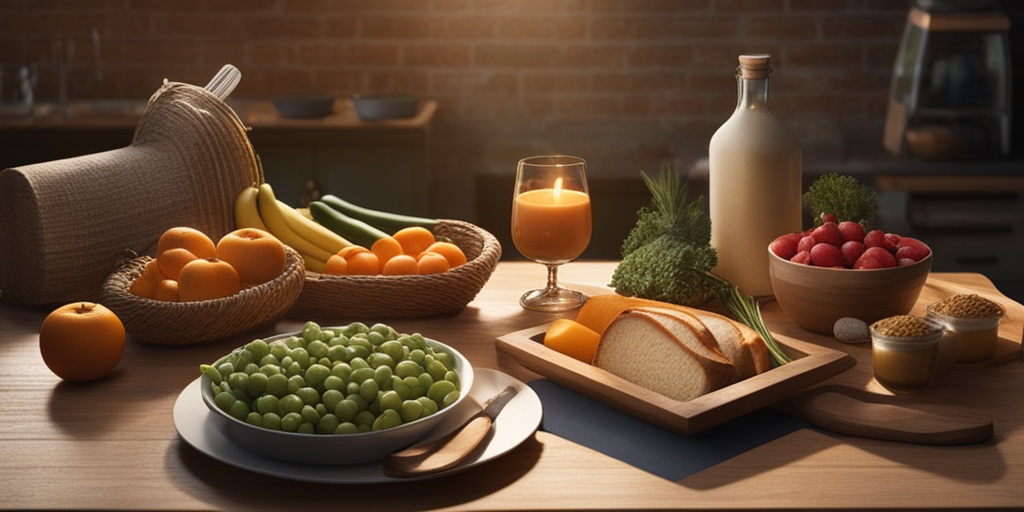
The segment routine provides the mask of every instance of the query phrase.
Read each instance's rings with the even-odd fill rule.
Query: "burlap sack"
[[[150,99],[129,147],[106,152],[7,169],[0,171],[0,299],[8,302],[37,305],[100,299],[102,284],[128,251],[143,255],[152,255],[159,236],[172,226],[192,226],[216,240],[233,229],[233,203],[243,187],[262,182],[262,173],[245,128],[232,109],[212,93],[194,85],[166,82]]]

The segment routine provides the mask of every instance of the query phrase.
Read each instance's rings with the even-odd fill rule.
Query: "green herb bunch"
[[[847,221],[858,222],[865,226],[873,220],[878,208],[877,198],[874,191],[851,176],[830,173],[821,176],[814,181],[803,196],[803,204],[810,214],[816,226],[823,224],[823,217],[828,214],[834,214],[838,222]]]

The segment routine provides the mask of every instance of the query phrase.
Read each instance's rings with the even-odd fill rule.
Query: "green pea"
[[[308,387],[303,387],[295,391],[295,395],[299,397],[306,405],[315,405],[321,401],[320,393],[315,388],[306,386]]]
[[[322,331],[319,325],[311,321],[306,323],[301,331],[301,336],[303,340],[307,343],[317,340],[319,340],[322,333]]]
[[[360,385],[359,394],[366,402],[370,403],[375,401],[379,388],[379,387],[376,381],[372,379],[364,380]]]
[[[329,346],[324,342],[319,340],[315,340],[307,345],[306,350],[312,358],[319,359],[326,356]]]
[[[387,366],[380,366],[375,369],[373,379],[377,382],[380,389],[388,389],[391,384],[393,373],[391,367]]]
[[[300,397],[294,394],[289,394],[279,399],[279,409],[282,414],[297,413],[304,407],[305,403]]]
[[[284,415],[281,419],[281,430],[288,432],[297,432],[300,425],[302,424],[303,420],[302,416],[297,412],[291,412]]]
[[[441,361],[434,360],[426,367],[427,373],[429,373],[435,382],[438,381],[443,380],[445,374],[448,370]]]
[[[269,377],[276,374],[282,374],[282,370],[278,363],[274,362],[275,363],[270,363],[261,365],[260,371]],[[267,357],[269,358],[274,357],[269,355]]]
[[[246,389],[248,380],[248,374],[241,372],[235,372],[230,374],[227,380],[231,388],[236,389]]]
[[[427,390],[433,385],[434,381],[433,377],[428,373],[424,372],[418,376],[418,379],[421,387],[425,390]]]
[[[369,380],[374,378],[375,374],[375,370],[371,368],[367,367],[368,368],[360,368],[353,370],[349,377],[349,381],[352,382],[362,383],[364,381]]]
[[[290,377],[292,376],[301,375],[303,371],[302,366],[298,362],[292,361],[285,369],[285,374]]]
[[[365,359],[370,355],[371,351],[365,347],[358,345],[350,345],[345,348],[345,359],[350,362],[354,359]]]
[[[329,411],[327,409],[325,405],[321,402],[322,403],[317,403],[314,407],[315,411],[321,416],[328,414]]]
[[[263,413],[262,422],[262,427],[273,430],[281,430],[281,423],[282,419],[277,413],[273,412]]]
[[[278,361],[282,360],[287,354],[288,350],[286,343],[282,340],[275,340],[269,344],[269,354],[274,356]]]
[[[452,382],[458,388],[460,388],[460,378],[458,373],[454,370],[450,370],[445,373],[444,380]]]
[[[242,401],[238,400],[233,403],[228,410],[228,414],[241,421],[245,421],[247,416],[250,411],[249,406]]]
[[[362,426],[371,427],[377,417],[372,413],[367,410],[363,410],[358,413],[353,422],[358,426]]]
[[[334,413],[336,417],[343,421],[352,421],[361,410],[355,401],[346,399],[344,399],[338,402],[334,410]]]
[[[332,338],[328,341],[328,345],[332,347],[335,346],[347,346],[349,341],[348,337],[340,333],[336,333],[336,336]]]
[[[397,410],[393,409],[386,409],[376,418],[372,424],[372,430],[377,431],[396,427],[402,423],[402,419]]]
[[[337,330],[332,328],[321,328],[321,334],[319,340],[325,343],[334,338],[338,336]]]
[[[350,400],[357,404],[358,410],[361,411],[367,409],[369,403],[365,400],[357,393],[353,393],[355,394],[350,394],[346,396],[346,400]]]
[[[442,404],[446,395],[456,390],[455,386],[452,382],[444,380],[438,380],[427,390],[427,395],[430,399],[439,404]]]
[[[339,362],[344,362],[348,360],[346,356],[346,346],[337,345],[335,346],[330,346],[327,351],[327,357],[332,363]]]
[[[316,425],[316,434],[334,434],[341,423],[336,416],[332,414],[328,414],[321,417],[319,421]]]
[[[249,412],[245,419],[246,423],[259,427],[263,427],[263,418],[261,414],[257,412]]]
[[[258,358],[250,351],[247,348],[237,351],[237,361],[235,364],[236,367],[242,366],[243,367],[249,363],[255,362]]]
[[[258,372],[248,376],[247,387],[247,391],[250,396],[254,397],[258,397],[265,394],[269,378],[266,374]]]
[[[366,361],[364,357],[357,357],[355,358],[349,359],[348,363],[353,370],[364,368],[369,368],[370,366]]]
[[[223,376],[229,375],[235,372],[234,365],[230,362],[224,362],[216,366],[217,371]]]
[[[315,424],[308,422],[304,422],[300,424],[297,433],[306,434],[315,434]]]
[[[382,411],[390,409],[397,410],[401,408],[403,401],[399,394],[393,390],[383,393],[378,401],[379,406]]]
[[[301,347],[296,347],[289,352],[289,356],[296,362],[297,362],[302,369],[305,369],[309,367],[311,363],[311,358],[309,352],[305,348]]]
[[[424,371],[419,364],[411,360],[404,360],[399,362],[395,365],[394,372],[396,375],[402,378],[419,376],[418,375]]]
[[[260,339],[255,339],[246,344],[246,349],[252,353],[257,360],[260,359],[269,354],[269,346],[264,340]]]
[[[351,381],[346,386],[345,391],[347,395],[358,394],[360,388],[361,382]]]
[[[300,414],[304,422],[307,422],[315,425],[315,424],[319,422],[321,415],[317,412],[315,408],[309,405],[304,405],[300,412]]]
[[[269,376],[267,382],[266,393],[273,395],[279,398],[285,396],[288,392],[288,379],[285,375],[278,373]]]
[[[410,335],[410,337],[412,342],[416,348],[422,349],[426,349],[427,347],[426,339],[419,333],[414,333]]]
[[[391,389],[397,393],[404,400],[409,399],[411,394],[411,389],[407,386],[403,380],[396,376],[392,377]]]
[[[268,365],[279,366],[280,362],[277,357],[271,354],[267,354],[259,360],[260,367],[261,365],[261,370]]]
[[[224,412],[228,412],[237,400],[233,394],[229,392],[220,392],[215,395],[214,400],[215,405]]]
[[[360,333],[366,334],[365,333],[369,332],[369,328],[365,324],[361,322],[353,322],[341,329],[341,333],[350,338],[354,335]]]
[[[398,333],[390,326],[386,324],[382,323],[377,323],[370,327],[370,333],[376,333],[382,336],[387,340],[394,340],[398,338]]]
[[[446,394],[442,401],[443,407],[447,407],[456,402],[460,396],[460,391],[456,390],[450,392]]]
[[[213,384],[219,384],[222,380],[222,376],[218,370],[213,366],[205,364],[200,364],[200,372],[204,375],[208,377]]]
[[[321,398],[322,400],[322,404],[326,407],[328,411],[334,411],[338,403],[344,400],[344,394],[336,389],[328,389],[323,394]]]
[[[423,405],[423,412],[422,416],[427,416],[431,415],[435,413],[439,410],[437,403],[433,400],[426,396],[422,396],[416,400]]]
[[[339,424],[334,433],[337,434],[354,434],[359,432],[357,425],[348,421],[346,421]]]
[[[344,389],[346,384],[343,379],[334,375],[330,375],[323,381],[323,387],[325,390],[336,390],[340,391]]]
[[[304,378],[300,375],[293,375],[288,378],[288,384],[287,388],[289,393],[295,393],[299,389],[306,387],[306,383]]]
[[[416,400],[404,400],[401,405],[400,412],[401,417],[404,422],[409,422],[414,421],[420,418],[424,411],[424,407],[422,403]]]
[[[260,366],[255,363],[247,363],[243,369],[243,372],[248,375],[252,375],[260,372]]]
[[[390,368],[395,366],[395,360],[391,358],[388,354],[380,352],[375,352],[369,355],[367,360],[371,367],[376,368],[386,367]]]
[[[316,364],[311,364],[305,371],[304,375],[307,385],[313,387],[320,387],[328,376],[330,376],[330,369],[326,366],[318,363]]]
[[[347,382],[353,370],[351,366],[347,363],[335,363],[331,368],[331,375],[336,376]]]
[[[257,411],[263,414],[272,413],[277,413],[279,410],[279,399],[273,395],[262,395],[256,401],[256,407]]]
[[[303,346],[306,342],[304,339],[299,336],[291,336],[283,340],[286,346],[290,350],[299,347]]]
[[[235,389],[231,389],[230,392],[236,399],[248,405],[252,402],[252,397],[249,396],[245,388]]]

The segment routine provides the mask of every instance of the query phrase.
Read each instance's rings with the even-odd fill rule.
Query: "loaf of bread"
[[[638,309],[623,312],[609,324],[602,335],[593,364],[628,381],[677,401],[687,401],[728,385],[733,380],[734,370],[732,363],[713,345],[714,341],[708,329],[702,329],[699,322],[689,321],[683,315]]]

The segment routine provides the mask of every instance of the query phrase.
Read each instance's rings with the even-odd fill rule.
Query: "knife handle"
[[[384,461],[383,470],[385,475],[398,478],[428,475],[455,467],[471,454],[489,432],[492,422],[489,417],[481,412],[468,420],[465,424],[448,435],[432,441],[415,445],[388,455]]]

